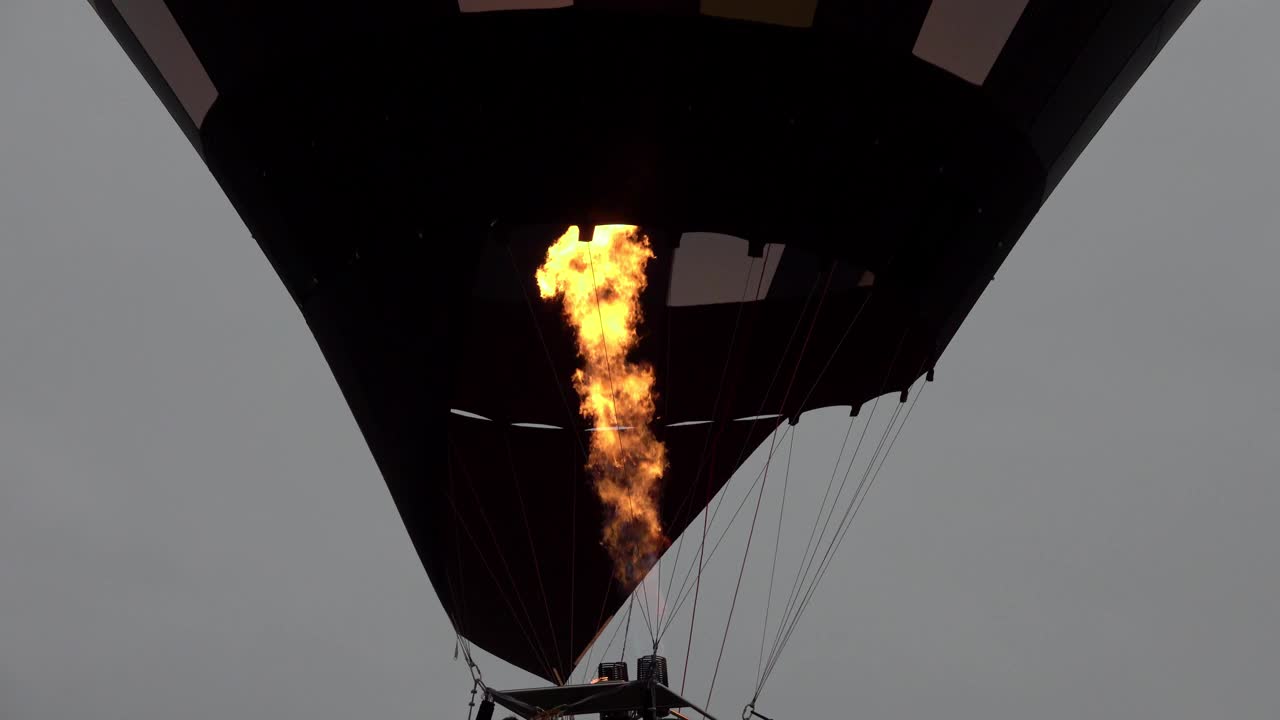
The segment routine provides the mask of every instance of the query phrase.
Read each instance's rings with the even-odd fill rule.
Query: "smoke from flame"
[[[658,513],[660,481],[666,466],[666,449],[649,428],[655,413],[653,367],[627,359],[638,342],[637,328],[642,320],[640,296],[647,283],[645,265],[654,256],[647,238],[631,225],[595,226],[590,242],[580,242],[579,228],[573,225],[550,247],[535,277],[543,299],[561,298],[567,323],[576,331],[578,351],[584,365],[573,376],[582,415],[594,423],[587,466],[606,516],[602,539],[614,563],[615,576],[628,590],[642,579],[667,544]]]

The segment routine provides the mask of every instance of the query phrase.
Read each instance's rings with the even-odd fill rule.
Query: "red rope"
[[[731,624],[745,569],[763,495],[768,477],[768,471],[777,443],[772,440],[770,450],[766,460],[764,474],[758,495],[739,573],[719,651],[708,693],[706,705],[709,709],[722,658]],[[829,272],[827,282],[815,310],[814,315],[799,353],[781,405],[784,410],[805,355],[831,282],[835,272],[834,266]]]
[[[703,512],[704,520],[699,552],[698,572],[695,578],[695,591],[686,651],[686,656],[682,674],[681,694],[684,693],[691,652],[693,632],[696,620],[696,613],[700,591],[700,582],[705,555],[705,543],[708,527],[709,513],[715,464],[720,438],[724,425],[713,429],[710,459],[710,465],[708,469],[705,499]],[[769,255],[772,247],[766,246],[754,300],[758,303],[763,285],[763,278],[768,266]],[[736,383],[731,387],[725,408],[731,409],[735,398],[738,385]],[[748,275],[748,283],[744,290],[744,296],[750,280],[750,275]],[[737,322],[735,320],[735,339],[736,341]],[[725,367],[726,375],[729,368],[728,361]],[[721,389],[723,389],[724,374],[721,380]],[[719,412],[718,406],[714,411]]]

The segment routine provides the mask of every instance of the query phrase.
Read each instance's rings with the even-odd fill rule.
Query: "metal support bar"
[[[643,681],[636,680],[627,682],[602,682],[591,685],[572,685],[504,691],[488,690],[489,696],[497,703],[521,717],[527,719],[576,714],[591,714],[605,712],[627,712],[648,713],[656,717],[657,708],[690,708],[708,720],[716,720],[712,715],[660,683],[649,680]]]

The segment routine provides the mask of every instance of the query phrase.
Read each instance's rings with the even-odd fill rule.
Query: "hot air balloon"
[[[576,667],[659,555],[689,526],[752,450],[807,410],[906,396],[915,382],[932,373],[945,348],[1036,212],[1105,120],[1197,3],[1193,0],[432,0],[348,4],[173,0],[90,0],[242,217],[308,322],[386,481],[418,555],[459,637],[554,684],[550,688],[485,695],[527,718],[550,712],[660,713],[693,705],[666,688],[666,662],[651,658],[639,685],[604,665],[595,686],[567,685]]]

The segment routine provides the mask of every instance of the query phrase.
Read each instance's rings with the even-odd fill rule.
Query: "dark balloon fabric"
[[[670,452],[660,511],[669,536],[675,538],[777,425],[811,408],[862,403],[907,388],[934,364],[1041,204],[1099,127],[1195,5],[1195,0],[717,0],[530,2],[421,0],[348,5],[240,0],[98,0],[93,4],[216,178],[301,309],[372,451],[440,601],[462,634],[498,657],[554,682],[564,682],[598,632],[626,600],[599,540],[603,515],[584,468],[589,433],[569,380],[579,361],[558,305],[540,300],[532,277],[547,247],[567,225],[621,222],[641,225],[654,245],[637,356],[657,372],[657,433]]]

